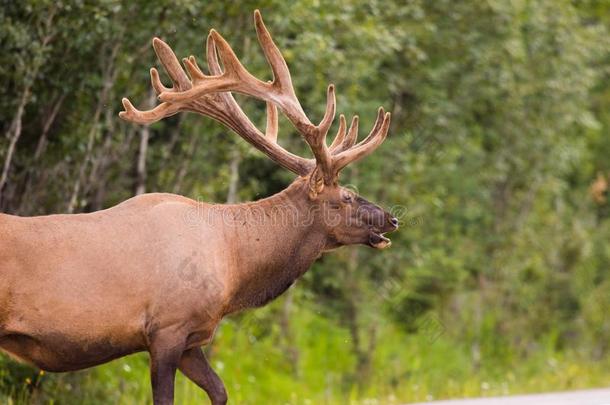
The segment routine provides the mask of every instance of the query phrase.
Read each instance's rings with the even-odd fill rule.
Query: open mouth
[[[371,231],[369,238],[369,245],[374,248],[379,249],[383,249],[389,247],[391,244],[391,240],[386,237],[381,233],[375,231]]]

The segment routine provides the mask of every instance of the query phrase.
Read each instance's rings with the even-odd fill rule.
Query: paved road
[[[464,400],[430,401],[432,402],[419,403],[421,405],[514,405],[610,405],[610,388],[608,389],[600,389],[552,393],[525,395],[502,397],[495,397]]]

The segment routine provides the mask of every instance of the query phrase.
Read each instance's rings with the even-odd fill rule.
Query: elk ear
[[[324,177],[319,167],[316,167],[310,176],[308,181],[309,195],[310,199],[314,200],[317,198],[318,194],[322,192],[324,188]]]

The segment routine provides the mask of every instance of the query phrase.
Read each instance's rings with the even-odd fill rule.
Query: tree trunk
[[[234,145],[231,154],[229,184],[227,195],[227,203],[232,204],[238,202],[239,168],[242,159],[238,143]],[[245,55],[249,54],[251,46],[250,36],[244,36],[243,51]],[[240,19],[247,21],[248,16],[242,14]],[[241,27],[245,26],[240,24]]]
[[[46,149],[48,138],[48,134],[66,97],[66,93],[62,93],[53,104],[53,105],[44,122],[40,138],[39,138],[36,149],[34,155],[34,162],[38,161]]]
[[[229,186],[227,196],[227,203],[232,204],[238,202],[238,196],[239,174],[239,168],[241,161],[241,154],[238,145],[234,145],[234,147],[231,153],[231,158],[229,170],[230,170],[229,182]]]
[[[42,126],[42,130],[37,145],[30,168],[26,170],[24,190],[20,199],[19,208],[15,211],[19,214],[28,213],[33,205],[33,201],[28,197],[32,186],[32,181],[38,175],[37,164],[45,151],[48,140],[48,134],[66,97],[66,93],[64,93],[55,99],[50,110],[46,116]]]
[[[103,109],[106,104],[116,76],[114,65],[118,51],[120,46],[120,42],[116,42],[110,53],[109,60],[105,64],[106,67],[103,73],[103,86],[96,106],[88,136],[87,144],[85,154],[77,175],[67,207],[67,213],[73,213],[76,209],[82,185],[85,179],[86,172],[92,157],[93,148],[99,128],[100,119]]]
[[[135,195],[145,194],[146,190],[146,181],[147,177],[146,168],[146,158],[148,149],[148,145],[150,136],[150,131],[148,126],[143,126],[140,131],[140,139],[136,172],[136,182]]]
[[[295,343],[294,335],[292,331],[292,326],[291,319],[294,295],[294,285],[286,292],[285,296],[279,324],[282,337],[284,344],[284,350],[287,357],[289,359],[291,368],[294,376],[298,378],[299,376],[299,369],[298,364],[300,355],[299,354],[298,348]]]
[[[136,180],[135,195],[140,195],[146,193],[146,188],[147,172],[146,163],[150,134],[150,129],[148,125],[143,125],[140,130],[140,139],[137,164],[136,169]],[[147,108],[151,108],[155,105],[156,95],[153,89],[151,88],[146,102]]]
[[[5,187],[17,143],[21,135],[22,129],[22,120],[26,104],[28,103],[30,96],[30,84],[27,84],[22,94],[16,113],[7,133],[7,138],[9,138],[9,146],[6,153],[3,168],[0,177],[0,205],[3,201],[3,191]]]
[[[372,355],[376,345],[376,325],[371,324],[369,330],[363,331],[369,335],[368,346],[363,338],[362,322],[358,305],[362,300],[362,293],[357,281],[358,277],[356,274],[358,266],[358,251],[354,249],[349,252],[346,275],[347,277],[347,287],[349,291],[347,295],[347,315],[348,329],[351,336],[352,350],[356,358],[355,379],[359,389],[362,390],[366,385],[370,375]]]
[[[21,135],[22,129],[22,122],[25,109],[30,100],[31,90],[36,80],[40,68],[44,61],[43,55],[39,55],[39,57],[35,57],[30,65],[30,71],[25,71],[24,88],[16,112],[6,135],[9,140],[9,146],[5,155],[5,159],[0,177],[0,207],[3,202],[3,191],[6,185],[17,143]],[[54,6],[47,15],[47,19],[44,22],[44,28],[43,35],[41,39],[41,53],[44,53],[47,46],[53,38],[52,25],[56,10]]]
[[[172,158],[172,152],[178,142],[180,135],[181,125],[185,116],[184,114],[180,114],[175,117],[177,121],[175,126],[170,131],[170,135],[169,140],[163,149],[162,153],[162,157],[163,161],[162,166],[165,167]]]
[[[177,171],[173,181],[173,185],[172,192],[176,194],[180,193],[184,179],[185,178],[189,168],[190,162],[193,158],[198,140],[198,128],[195,128],[190,138],[186,156],[182,160],[180,167]]]
[[[113,141],[115,134],[115,112],[109,109],[105,113],[105,127],[106,133],[104,142],[102,146],[99,150],[92,164],[92,168],[89,176],[88,185],[86,192],[88,194],[93,195],[90,206],[93,211],[97,211],[102,209],[106,193],[106,185],[108,177],[107,169],[116,156],[112,153],[113,145]]]

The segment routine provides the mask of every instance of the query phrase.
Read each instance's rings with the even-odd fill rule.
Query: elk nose
[[[395,229],[398,228],[399,224],[399,220],[397,218],[393,217],[392,216],[389,220],[390,223]]]

